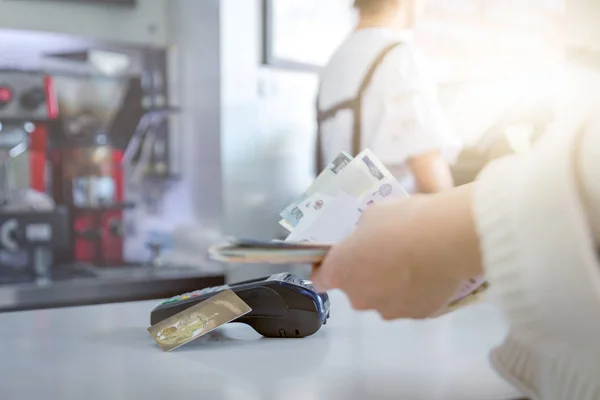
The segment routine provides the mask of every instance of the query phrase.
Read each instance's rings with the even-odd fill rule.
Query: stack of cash
[[[284,241],[260,241],[244,239],[235,239],[225,244],[214,246],[208,251],[212,259],[226,262],[255,264],[262,263],[278,264],[282,265],[300,263],[319,264],[326,256],[331,246],[345,238],[356,226],[364,210],[372,205],[396,198],[408,197],[408,194],[390,172],[370,150],[366,149],[354,158],[345,152],[340,153],[318,176],[314,183],[297,199],[280,212],[281,219],[279,223],[290,232]],[[451,300],[446,313],[480,300],[488,287],[484,277],[477,277],[465,283]]]
[[[287,206],[280,214],[282,218],[279,223],[290,232],[285,241],[289,242],[328,243],[336,243],[343,239],[356,225],[364,209],[369,206],[388,199],[409,196],[394,177],[371,151],[366,149],[354,158],[345,152],[339,154],[319,175],[313,184],[296,200]]]
[[[214,246],[209,249],[209,255],[212,259],[225,262],[258,264],[263,263],[275,264],[318,263],[323,260],[331,246],[340,241],[355,228],[365,208],[388,199],[408,196],[405,190],[374,154],[368,148],[354,158],[345,152],[340,153],[319,175],[312,185],[296,200],[289,205],[280,213],[281,219],[279,223],[290,232],[284,241],[258,241],[250,239],[233,239],[227,243]]]

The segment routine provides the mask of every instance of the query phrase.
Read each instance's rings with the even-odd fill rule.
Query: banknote
[[[380,202],[390,200],[395,198],[410,197],[406,191],[398,181],[392,177],[384,179],[379,185],[373,188],[373,190],[365,195],[360,200],[362,211],[369,206],[380,203]]]
[[[397,180],[369,149],[365,149],[358,155],[332,179],[328,181],[327,185],[319,188],[318,192],[323,195],[327,195],[335,197],[340,193],[343,192],[357,199],[361,198],[375,190],[383,183],[392,183]]]
[[[336,177],[353,159],[347,152],[341,152],[336,157],[317,177],[315,181],[310,185],[300,197],[289,204],[280,214],[281,217],[291,223],[293,221],[299,221],[302,217],[301,211],[297,206],[308,197],[317,193],[322,192],[321,189],[329,186]]]
[[[329,185],[327,189],[335,193],[342,191],[358,199],[363,197],[382,184],[383,181],[390,182],[397,181],[394,177],[384,165],[379,160],[371,150],[365,149],[354,158],[347,167],[342,170],[336,180]],[[321,191],[322,193],[329,194],[328,191]]]
[[[194,340],[212,331],[220,326],[227,324],[248,313],[252,310],[248,305],[231,290],[226,290],[216,295],[162,321],[148,328],[148,331],[163,351],[170,351]]]
[[[317,193],[321,196],[329,196],[335,198],[338,194],[343,192],[355,198],[359,199],[379,189],[384,184],[389,184],[382,188],[382,194],[386,194],[390,190],[402,191],[401,186],[387,168],[382,164],[371,150],[367,149],[360,153],[346,165],[342,168],[338,169],[336,174],[323,179],[318,185],[312,185],[310,189],[299,199],[293,204],[291,209],[284,210],[280,215],[286,220],[289,225],[295,229],[301,221],[305,218],[306,210],[302,206],[303,202],[310,200],[311,196]],[[312,223],[312,219],[309,219],[309,223]]]
[[[464,296],[459,298],[452,301],[442,310],[437,314],[431,317],[438,317],[455,311],[459,309],[464,308],[477,303],[485,300],[485,295],[489,288],[489,284],[484,281],[481,285]]]
[[[340,241],[353,231],[362,214],[361,209],[361,203],[356,199],[345,193],[340,193],[335,200],[327,205],[318,216],[311,221],[303,220],[291,233],[285,241],[298,242],[321,243],[336,243]]]
[[[286,220],[282,218],[279,222],[280,225],[290,232],[295,228]]]
[[[469,280],[463,284],[459,290],[454,296],[451,300],[451,302],[457,302],[468,296],[478,290],[482,286],[487,283],[484,276],[479,276]]]
[[[296,205],[290,214],[290,219],[286,219],[287,224],[292,227],[292,230],[297,228],[302,221],[313,221],[324,208],[324,207],[335,200],[335,197],[321,193],[315,193],[305,198]]]

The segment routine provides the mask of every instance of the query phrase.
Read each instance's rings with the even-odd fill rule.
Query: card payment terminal
[[[327,293],[317,293],[310,282],[299,277],[288,273],[282,273],[234,284],[207,288],[197,291],[176,296],[163,302],[151,312],[151,326],[165,319],[205,300],[224,290],[230,289],[252,308],[251,312],[234,321],[247,324],[260,334],[266,337],[302,338],[316,333],[329,317],[330,302]]]

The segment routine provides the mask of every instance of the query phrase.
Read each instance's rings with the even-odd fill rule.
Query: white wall
[[[183,110],[179,128],[182,133],[182,155],[183,180],[165,197],[164,212],[160,215],[149,215],[140,210],[136,218],[140,232],[156,230],[168,231],[180,224],[196,224],[203,230],[230,236],[272,239],[280,233],[278,213],[290,201],[302,192],[311,181],[314,131],[313,105],[316,88],[316,75],[274,70],[261,66],[261,0],[169,0],[169,47],[175,50],[170,87]],[[280,267],[254,266],[231,267],[228,277],[231,282],[281,271]],[[131,252],[143,252],[143,236],[132,241]],[[302,273],[307,267],[287,267],[291,272]],[[202,259],[205,249],[200,246],[195,252]]]
[[[223,230],[228,235],[269,239],[277,237],[281,230],[278,224],[278,212],[303,191],[311,182],[314,151],[314,108],[317,80],[314,74],[270,69],[261,65],[261,0],[221,0],[221,148],[223,171]],[[230,280],[238,280],[281,271],[281,267],[242,267],[232,271]],[[305,269],[289,267],[290,272],[300,273]]]
[[[163,45],[167,42],[167,0],[138,0],[138,5],[134,8],[118,6],[87,4],[78,4],[71,2],[24,0],[0,0],[0,29],[11,29],[41,31],[60,33],[81,36],[92,39],[127,42],[134,44]]]
[[[168,47],[170,52],[169,79],[169,88],[172,98],[172,105],[180,107],[181,111],[171,127],[172,133],[179,135],[181,140],[178,157],[181,162],[181,181],[175,183],[164,196],[161,213],[150,213],[141,207],[131,215],[137,226],[137,235],[128,238],[127,253],[130,259],[146,253],[145,243],[153,232],[168,233],[181,226],[194,226],[210,234],[221,231],[222,211],[221,136],[220,117],[220,59],[219,0],[168,0]],[[195,250],[198,259],[203,259],[207,250],[201,244]]]

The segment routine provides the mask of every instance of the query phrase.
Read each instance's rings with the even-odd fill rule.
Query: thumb
[[[323,260],[319,263],[313,264],[311,278],[313,285],[318,291],[323,292],[334,289],[340,289],[344,279],[343,272],[346,268],[340,268],[347,265],[349,250],[351,250],[356,236],[356,232],[351,232],[344,240],[338,243],[331,248]]]
[[[331,285],[329,278],[328,280],[327,268],[324,268],[324,264],[320,263],[318,264],[313,264],[312,269],[311,275],[311,279],[313,286],[318,292],[322,293],[327,291],[333,289],[333,285]]]

